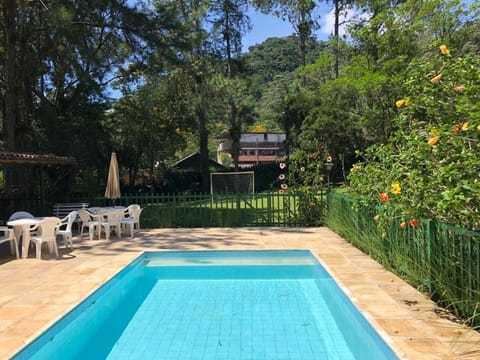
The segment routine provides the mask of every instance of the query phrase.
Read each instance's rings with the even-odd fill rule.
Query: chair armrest
[[[34,225],[29,228],[29,230],[30,232],[38,230],[39,226],[40,228],[40,223],[35,225]]]
[[[62,223],[56,226],[56,230],[61,230],[62,227],[67,227],[68,224],[66,223]]]
[[[0,232],[9,233],[9,235],[14,233],[14,230],[13,229],[6,226],[0,226]]]

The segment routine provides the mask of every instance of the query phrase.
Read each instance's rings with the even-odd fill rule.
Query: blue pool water
[[[193,359],[307,360],[328,359],[398,359],[392,351],[357,310],[310,252],[296,251],[219,251],[197,252],[149,252],[141,256],[15,356],[14,359],[174,359],[178,360]]]

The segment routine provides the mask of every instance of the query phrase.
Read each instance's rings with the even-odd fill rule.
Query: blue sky
[[[252,30],[242,38],[243,52],[246,52],[250,46],[260,44],[270,37],[283,37],[291,35],[294,33],[292,26],[287,22],[280,19],[272,15],[266,15],[255,11],[252,7],[249,11],[249,15],[251,20]],[[333,31],[333,18],[329,15],[330,5],[326,5],[323,3],[319,5],[320,23],[321,28],[316,33],[318,40],[325,40],[328,38],[328,34]]]
[[[289,23],[282,20],[271,15],[266,15],[250,11],[250,17],[252,26],[252,30],[246,34],[242,40],[243,52],[246,52],[250,46],[259,44],[271,37],[283,37],[291,35],[294,31]]]

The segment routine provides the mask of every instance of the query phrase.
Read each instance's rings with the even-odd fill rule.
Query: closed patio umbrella
[[[121,197],[120,191],[119,174],[117,158],[115,152],[112,152],[108,176],[107,184],[105,192],[105,197],[113,200]]]

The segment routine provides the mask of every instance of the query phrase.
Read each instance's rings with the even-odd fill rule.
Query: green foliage
[[[99,186],[98,179],[98,175],[94,170],[86,169],[81,171],[80,171],[75,179],[75,187],[74,192],[82,194],[85,194],[90,197],[100,193],[104,190],[104,187]]]
[[[301,53],[298,44],[298,37],[294,36],[287,36],[289,37],[277,38],[273,37],[266,40],[262,43],[257,45],[251,46],[248,53],[242,55],[246,63],[245,70],[247,74],[260,84],[267,83],[274,80],[276,76],[296,71],[296,69],[302,65],[301,60]],[[314,62],[316,58],[325,47],[323,43],[313,42],[308,48],[307,56],[308,62]]]
[[[255,177],[255,192],[260,192],[268,190],[276,189],[278,177],[280,173],[280,170],[277,163],[269,163],[267,164],[262,164],[256,165],[248,169],[250,171],[254,171]]]
[[[245,64],[244,69],[244,73],[250,80],[250,93],[255,102],[255,110],[258,115],[259,121],[267,126],[268,130],[272,131],[281,130],[281,122],[283,118],[284,104],[284,99],[287,94],[289,86],[298,79],[297,69],[301,66],[301,54],[298,37],[294,36],[280,38],[270,38],[260,44],[250,47],[249,52],[244,54],[242,58]],[[307,48],[306,57],[308,63],[314,62],[325,48],[324,42],[311,42]]]
[[[166,174],[161,187],[161,192],[166,193],[189,193],[200,192],[202,188],[202,178],[201,174],[197,171],[189,170],[174,170],[176,171],[171,171]]]
[[[185,94],[185,83],[175,76],[165,81],[152,81],[137,89],[135,93],[130,96],[126,96],[116,103],[114,110],[110,115],[109,122],[104,125],[114,137],[113,140],[118,150],[120,165],[128,169],[130,173],[135,174],[139,168],[151,169],[155,161],[163,161],[174,158],[175,151],[185,144],[186,130],[189,124],[191,110]]]
[[[480,66],[480,58],[472,56],[457,58],[454,51],[442,46],[442,52],[433,58],[419,60],[412,63],[408,70],[410,74],[404,86],[406,90],[405,96],[396,102],[399,114],[393,122],[397,129],[386,144],[372,146],[363,154],[364,160],[353,168],[350,177],[352,194],[369,203],[376,203],[382,195],[385,216],[396,217],[399,224],[415,219],[433,219],[470,228],[478,228],[480,224],[480,181],[478,180],[480,144],[480,101],[478,97],[480,90],[480,80],[478,70]]]
[[[326,210],[326,200],[325,195],[329,185],[329,173],[322,160],[331,162],[333,160],[325,153],[325,149],[321,147],[311,147],[307,150],[296,150],[289,158],[287,163],[279,163],[280,171],[277,182],[280,193],[294,193],[298,200],[296,216],[297,221],[308,226],[320,226],[324,224],[324,218]]]
[[[328,201],[327,223],[329,227],[384,266],[424,292],[428,292],[433,299],[470,325],[480,325],[480,317],[478,313],[480,284],[478,269],[480,258],[479,233],[433,221],[423,221],[420,226],[402,228],[398,226],[398,219],[392,218],[388,219],[384,218],[384,227],[378,227],[374,220],[380,209],[336,192],[330,192]],[[383,230],[388,236],[382,234]]]

